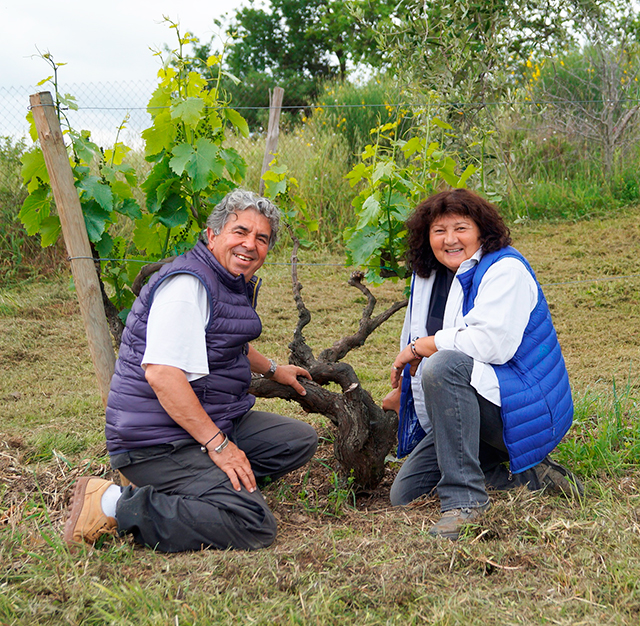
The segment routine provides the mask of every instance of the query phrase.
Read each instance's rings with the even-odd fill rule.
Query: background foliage
[[[264,8],[243,7],[234,18],[236,26],[253,10],[257,20],[302,19],[307,39],[286,28],[288,59],[271,55],[257,95],[268,100],[268,87],[284,80],[285,65],[307,46],[316,46],[314,54],[325,63],[329,80],[317,82],[318,96],[302,108],[285,109],[277,160],[298,183],[297,195],[304,204],[307,220],[318,226],[309,238],[310,244],[341,249],[357,229],[367,181],[345,176],[360,162],[367,145],[378,145],[374,129],[396,123],[394,141],[409,141],[428,120],[439,119],[449,127],[433,129],[441,151],[454,160],[456,177],[472,164],[475,170],[466,183],[489,196],[510,220],[583,218],[606,213],[638,201],[638,18],[632,7],[618,0],[514,4],[501,0],[481,4],[469,1],[429,6],[331,2],[326,8],[309,2],[309,11],[300,17],[304,3],[277,2]],[[165,51],[165,65],[149,111],[152,123],[143,136],[148,146],[129,150],[120,137],[131,136],[131,120],[125,120],[109,144],[73,128],[73,106],[66,112],[79,186],[96,252],[104,258],[153,258],[182,250],[192,243],[212,203],[234,184],[258,188],[263,151],[266,111],[247,98],[256,95],[238,47],[246,49],[246,42],[234,29],[219,53],[210,54],[215,42],[202,44],[188,32],[179,35],[178,49]],[[20,184],[15,154],[25,154],[32,197],[22,209],[30,233],[40,231],[44,245],[54,240],[57,232],[55,209],[49,202],[42,162],[33,156],[29,141],[6,138],[0,168],[6,233],[0,241],[5,278],[28,274],[29,263],[43,258],[15,217],[27,189]],[[323,40],[336,24],[357,34],[363,49],[349,51],[350,65],[360,61],[359,69],[340,81],[338,59]],[[104,277],[125,307],[128,298],[127,284],[139,266],[131,262],[124,265],[103,265]],[[372,258],[350,257],[377,267],[386,252],[376,246]],[[400,172],[409,165],[400,149],[393,154]],[[302,69],[291,74],[307,81],[312,72]],[[430,46],[414,45],[426,36]],[[54,91],[61,98],[67,98],[55,84]]]

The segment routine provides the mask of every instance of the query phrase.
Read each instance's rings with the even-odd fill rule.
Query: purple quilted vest
[[[235,277],[222,267],[203,242],[199,242],[192,250],[166,265],[151,278],[136,300],[128,317],[110,390],[106,412],[106,427],[107,449],[111,455],[134,449],[156,445],[190,437],[164,410],[146,379],[140,364],[145,350],[148,315],[155,291],[164,279],[178,273],[192,274],[202,282],[208,293],[211,315],[205,333],[210,374],[190,383],[205,410],[218,427],[228,434],[232,428],[232,421],[247,412],[254,404],[255,398],[248,393],[251,377],[250,367],[247,355],[247,344],[261,334],[261,322],[255,310],[255,303],[260,283],[254,276],[248,284],[243,276]]]

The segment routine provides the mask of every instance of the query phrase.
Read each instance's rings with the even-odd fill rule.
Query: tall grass
[[[367,143],[371,142],[370,130],[383,124],[396,121],[402,104],[402,93],[388,78],[374,77],[360,85],[347,82],[330,82],[325,85],[311,116],[321,128],[341,134],[348,144],[351,164]]]
[[[588,142],[576,132],[561,133],[548,125],[547,112],[536,110],[527,104],[515,109],[497,108],[493,116],[496,131],[489,136],[486,174],[491,188],[500,190],[502,195],[501,207],[505,216],[510,219],[526,217],[532,219],[579,219],[604,216],[624,207],[640,203],[640,153],[637,149],[620,151],[610,176],[604,176],[602,149],[596,142]]]
[[[606,394],[589,390],[575,399],[575,413],[571,436],[559,447],[559,457],[571,464],[572,469],[585,476],[619,476],[638,466],[640,462],[640,425],[637,401],[633,394],[634,387],[630,379],[620,388],[614,376],[611,392]]]

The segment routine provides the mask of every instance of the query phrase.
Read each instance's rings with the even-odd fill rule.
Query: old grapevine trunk
[[[396,442],[398,415],[392,411],[385,411],[374,402],[369,392],[362,388],[357,374],[349,364],[340,362],[352,349],[362,346],[370,334],[395,313],[407,305],[407,300],[395,303],[376,317],[372,317],[377,300],[362,282],[364,275],[360,272],[353,272],[348,283],[361,291],[367,299],[357,332],[337,341],[316,358],[304,338],[302,330],[309,323],[311,316],[303,301],[301,294],[302,287],[297,278],[297,253],[298,245],[296,241],[292,257],[292,273],[293,293],[298,311],[298,322],[290,348],[290,363],[306,368],[312,376],[312,382],[300,379],[307,392],[306,396],[300,396],[290,387],[262,378],[254,378],[250,390],[257,397],[275,397],[297,402],[306,412],[323,414],[336,426],[336,434],[334,446],[336,456],[346,476],[352,475],[358,485],[364,488],[373,488],[378,485],[384,474],[385,458]],[[144,267],[134,282],[133,290],[137,296],[146,278],[174,257]],[[324,388],[331,382],[340,385],[341,393]]]
[[[290,348],[290,363],[304,367],[310,372],[313,382],[301,380],[307,391],[307,396],[300,396],[289,387],[261,378],[254,379],[250,392],[259,397],[276,397],[297,402],[305,411],[322,414],[330,419],[337,429],[334,446],[336,457],[345,473],[353,476],[357,484],[365,488],[372,488],[378,485],[384,474],[385,458],[396,442],[398,415],[392,411],[385,411],[374,402],[369,392],[362,388],[358,377],[351,365],[339,362],[350,350],[363,345],[370,334],[392,315],[407,304],[406,300],[395,303],[384,312],[372,318],[376,299],[362,282],[363,276],[362,272],[354,272],[349,280],[349,284],[360,290],[367,297],[367,303],[363,311],[358,331],[352,335],[342,338],[315,358],[312,351],[305,341],[302,330],[312,318],[301,297],[302,286],[297,279],[297,243],[292,256],[293,295],[298,309],[299,319]],[[323,387],[332,382],[338,384],[342,390],[339,394]]]

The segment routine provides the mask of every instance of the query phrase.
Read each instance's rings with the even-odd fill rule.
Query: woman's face
[[[456,271],[464,261],[472,257],[481,246],[480,231],[477,225],[470,217],[454,214],[446,214],[435,219],[431,225],[429,236],[430,245],[437,260],[450,270]]]

